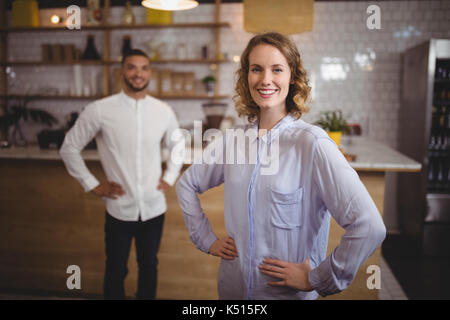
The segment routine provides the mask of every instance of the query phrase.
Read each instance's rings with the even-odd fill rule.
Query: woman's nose
[[[264,85],[270,85],[272,79],[271,76],[270,72],[263,71],[261,74],[261,84]]]

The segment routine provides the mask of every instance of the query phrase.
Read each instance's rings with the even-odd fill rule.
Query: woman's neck
[[[287,111],[281,112],[272,112],[269,110],[261,110],[258,129],[258,136],[260,137],[264,135],[268,132],[279,122],[287,115]]]

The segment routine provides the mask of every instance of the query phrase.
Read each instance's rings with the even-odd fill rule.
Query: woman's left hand
[[[276,278],[281,279],[281,281],[275,281],[267,283],[272,286],[285,286],[302,291],[311,291],[313,290],[309,282],[308,274],[311,269],[308,258],[304,263],[293,263],[275,259],[267,258],[263,260],[263,264],[259,265],[259,270],[264,274]]]

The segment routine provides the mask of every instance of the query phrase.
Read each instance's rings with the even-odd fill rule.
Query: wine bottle
[[[431,154],[429,157],[428,166],[428,176],[427,178],[428,182],[428,186],[430,190],[433,186],[433,183],[435,179],[434,178],[434,158]]]
[[[449,193],[450,193],[450,152],[447,152],[446,162],[446,180],[445,184],[446,192]]]
[[[123,37],[122,44],[122,50],[121,48],[122,57],[125,56],[126,53],[132,50],[131,41],[131,37],[128,35],[127,35]]]
[[[443,189],[444,183],[444,161],[446,160],[443,156],[439,156],[438,158],[437,156],[437,171],[436,180],[438,191],[440,191]]]
[[[94,36],[92,35],[88,35],[87,44],[87,45],[82,55],[81,59],[84,60],[100,60],[100,56],[95,46],[94,40]]]

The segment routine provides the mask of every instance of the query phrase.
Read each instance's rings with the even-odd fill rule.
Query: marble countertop
[[[341,146],[345,153],[356,155],[356,159],[350,163],[353,168],[358,171],[393,171],[418,172],[423,168],[420,163],[412,159],[392,148],[381,143],[362,137],[354,137],[346,137],[342,139]]]
[[[349,164],[357,171],[400,171],[417,172],[421,170],[421,164],[393,149],[381,143],[362,137],[347,137],[342,140],[341,147],[345,153],[356,155],[356,159]],[[53,149],[47,150],[42,150],[36,145],[30,145],[26,147],[15,147],[0,149],[0,159],[17,159],[40,160],[61,160],[57,150]],[[99,161],[99,156],[97,150],[84,150],[81,154],[86,161]],[[184,162],[186,164],[191,164],[194,150],[190,150],[186,155]],[[163,152],[162,157],[166,159],[169,152]]]

